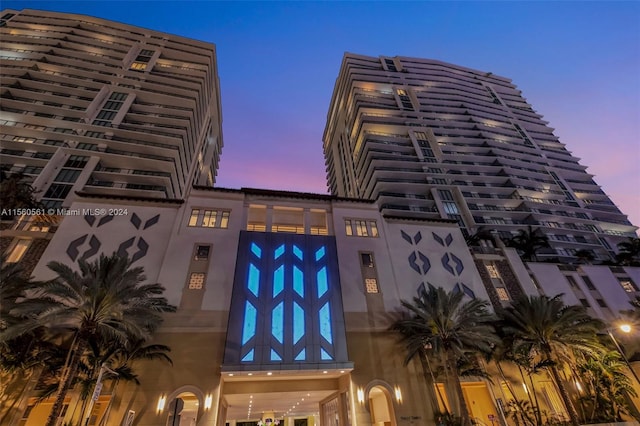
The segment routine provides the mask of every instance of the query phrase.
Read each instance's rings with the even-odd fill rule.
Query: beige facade
[[[574,262],[577,250],[590,251],[598,261],[614,257],[617,243],[626,237],[634,237],[636,229],[612,202],[549,127],[508,78],[435,60],[406,57],[375,57],[345,53],[331,100],[323,138],[329,189],[334,195],[376,199],[383,214],[409,217],[454,219],[468,236],[481,228],[495,230],[500,237],[508,238],[529,225],[539,230],[550,239],[551,249],[540,253],[540,259]]]
[[[457,225],[449,220],[420,220],[383,216],[374,202],[321,195],[260,190],[194,189],[185,202],[118,199],[86,196],[73,202],[73,209],[120,208],[121,215],[65,217],[34,272],[36,278],[52,278],[45,264],[53,259],[71,264],[80,258],[95,259],[99,253],[121,252],[137,258],[133,265],[143,267],[149,281],[164,284],[169,301],[180,309],[167,317],[154,342],[170,345],[173,367],[159,361],[138,364],[141,386],[123,383],[114,388],[106,385],[94,412],[96,424],[117,425],[132,417],[135,425],[160,425],[181,412],[180,424],[238,425],[272,416],[291,426],[304,419],[307,425],[372,425],[435,424],[444,404],[455,409],[455,396],[448,384],[436,379],[440,394],[418,360],[404,365],[405,351],[388,327],[397,316],[401,300],[411,300],[420,285],[430,283],[450,290],[456,287],[470,296],[502,303],[496,289],[504,287],[509,298],[517,297],[516,292],[555,294],[564,291],[566,303],[580,303],[578,289],[572,290],[566,276],[575,276],[580,288],[589,276],[602,293],[590,289],[592,301],[602,297],[613,314],[639,293],[624,290],[627,278],[635,284],[640,280],[638,268],[617,269],[602,266],[566,267],[553,264],[523,264],[512,249],[489,248],[469,250]],[[302,242],[335,241],[337,280],[329,279],[329,287],[339,288],[343,321],[333,316],[333,359],[309,358],[305,361],[229,362],[226,353],[243,344],[233,329],[244,329],[230,320],[246,321],[246,315],[232,311],[239,288],[247,283],[237,276],[243,272],[246,241],[257,241],[262,255],[279,256],[278,243],[270,248],[261,242],[266,238],[291,242],[317,261],[319,251],[306,251]],[[503,377],[492,363],[486,366],[494,381],[471,377],[463,379],[463,388],[472,416],[486,424],[504,422],[503,414],[514,391],[519,399],[528,398],[531,387],[512,366],[503,366]],[[543,374],[536,376],[535,389],[546,412],[559,418],[565,415],[550,378]],[[50,402],[28,408],[34,399],[24,398],[10,425],[31,409],[26,425],[37,425]],[[260,319],[275,336],[273,308]],[[337,359],[339,336],[344,333],[347,359]],[[70,396],[66,419],[70,421],[76,402],[75,395]],[[596,302],[591,313],[612,320]],[[490,280],[488,264],[501,274],[499,280]],[[284,293],[293,293],[295,285],[285,280]],[[295,332],[296,324],[286,320],[283,329]],[[259,298],[271,299],[271,287]],[[175,399],[183,401],[176,413]],[[259,283],[269,285],[270,275]]]
[[[10,173],[21,172],[30,177],[46,209],[68,208],[77,192],[171,199],[187,197],[192,184],[214,185],[222,144],[220,97],[215,48],[212,44],[87,16],[32,10],[3,10],[0,31],[0,64],[2,68],[0,152]]]

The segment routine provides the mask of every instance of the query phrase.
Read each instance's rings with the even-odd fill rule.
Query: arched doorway
[[[196,425],[199,406],[199,400],[197,396],[191,392],[183,392],[179,394],[171,401],[169,405],[167,421],[166,426],[194,426]]]
[[[395,414],[394,412],[393,403],[389,391],[385,388],[381,386],[375,386],[369,390],[369,407],[371,416],[372,426],[396,426]]]

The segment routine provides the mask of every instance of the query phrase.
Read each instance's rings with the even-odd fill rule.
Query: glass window
[[[581,276],[582,279],[586,285],[589,290],[596,290],[596,289],[593,283],[588,276]]]
[[[498,296],[501,301],[509,301],[510,299],[508,293],[505,288],[501,287],[497,287],[496,290]]]
[[[376,222],[374,221],[370,221],[369,224],[371,231],[371,236],[374,237],[378,237],[379,235]]]
[[[205,209],[202,224],[203,227],[216,227],[217,211],[207,210],[206,210]]]
[[[379,289],[378,287],[377,280],[374,278],[366,278],[365,281],[365,288],[367,293],[379,293]]]
[[[352,225],[351,220],[345,220],[345,229],[346,235],[350,236],[353,235]]]
[[[356,234],[359,236],[368,236],[368,232],[366,224],[366,222],[361,220],[357,220],[355,221],[356,229]]]
[[[198,245],[196,249],[195,261],[196,260],[206,260],[209,258],[210,246],[206,245]]]
[[[373,254],[371,253],[362,253],[360,254],[361,258],[361,262],[364,267],[368,267],[372,268],[376,265],[374,265]]]
[[[7,263],[15,263],[21,260],[28,248],[32,240],[24,239],[19,239],[15,244],[11,252],[7,258]]]
[[[489,265],[485,265],[487,270],[489,274],[492,279],[499,279],[500,277],[500,275],[495,265],[491,264]]]
[[[226,229],[228,227],[228,223],[230,214],[231,213],[227,211],[223,211],[221,215],[220,228],[222,228]]]
[[[618,279],[620,284],[625,291],[626,292],[630,293],[637,292],[638,290],[637,285],[636,287],[635,283],[628,277],[621,278],[623,277],[619,278]]]
[[[189,283],[189,289],[198,290],[198,289],[202,289],[204,284],[205,278],[205,274],[203,273],[191,273]]]
[[[198,218],[200,211],[199,209],[193,209],[190,217],[188,226],[193,227],[197,226],[198,222]]]

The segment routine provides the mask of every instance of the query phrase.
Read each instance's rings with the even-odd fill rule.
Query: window
[[[361,258],[361,263],[363,267],[373,268],[374,267],[373,254],[371,253],[362,253],[360,254]]]
[[[496,290],[498,297],[501,301],[509,301],[510,299],[509,295],[505,288],[501,287],[497,287]]]
[[[191,213],[191,214],[188,226],[193,227],[197,226],[199,213],[200,213],[200,210],[196,209],[193,209]]]
[[[374,293],[379,293],[379,289],[377,284],[377,280],[374,278],[366,278],[365,281],[365,286],[366,292],[371,294]]]
[[[206,245],[198,245],[196,249],[196,254],[194,258],[194,260],[206,260],[209,258],[210,246]]]
[[[26,252],[32,240],[24,239],[20,239],[16,241],[16,242],[13,248],[8,256],[6,261],[9,263],[15,263],[19,262]]]
[[[597,300],[596,298],[596,301],[600,307],[605,308],[607,308],[608,307],[603,299],[598,298]]]
[[[85,166],[87,162],[89,157],[85,156],[73,155],[71,155],[67,161],[65,163],[64,167],[78,168],[81,169]]]
[[[366,222],[361,220],[356,220],[355,222],[356,230],[356,234],[359,236],[368,236],[367,225],[366,227]]]
[[[589,290],[596,290],[596,289],[593,283],[588,276],[581,276],[581,278],[586,285]]]
[[[583,307],[588,308],[592,307],[591,306],[587,300],[583,298],[579,299]]]
[[[369,221],[369,226],[371,230],[371,236],[373,237],[377,237],[379,236],[376,222],[374,221]]]
[[[501,278],[499,273],[495,265],[491,264],[489,265],[485,265],[491,279],[499,279]]]
[[[44,198],[63,199],[67,196],[71,189],[73,185],[66,185],[54,183],[49,186],[49,188],[44,195]]]
[[[567,275],[565,277],[570,285],[571,287],[575,288],[579,288],[578,284],[572,276]]]
[[[205,278],[205,274],[203,273],[191,273],[189,281],[189,289],[192,290],[197,290],[202,289],[204,284]]]
[[[620,284],[625,291],[629,293],[638,292],[638,288],[632,280],[628,277],[618,277],[618,280]]]
[[[219,212],[212,210],[205,210],[203,216],[202,227],[215,227],[216,223],[217,213]]]
[[[345,229],[346,235],[351,236],[353,235],[352,226],[351,220],[345,220]]]
[[[54,182],[75,182],[78,176],[80,175],[81,171],[79,170],[71,169],[67,169],[63,168],[58,174],[56,178],[55,177]]]
[[[221,210],[210,210],[192,209],[188,224],[189,227],[221,228],[226,229],[228,226],[230,212]]]

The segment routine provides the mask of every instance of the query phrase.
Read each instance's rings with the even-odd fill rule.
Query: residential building
[[[193,184],[214,185],[222,143],[220,97],[215,48],[213,44],[88,16],[32,10],[3,10],[0,23],[0,65],[3,77],[0,83],[0,145],[3,167],[10,172],[21,172],[30,177],[46,209],[68,208],[76,192],[168,199],[184,199]]]
[[[323,138],[329,190],[333,195],[377,199],[383,213],[408,217],[447,218],[456,220],[466,236],[482,228],[494,231],[502,238],[509,238],[530,225],[548,236],[551,248],[541,253],[540,259],[576,260],[576,251],[585,250],[601,261],[614,258],[617,243],[628,237],[635,237],[636,229],[595,182],[592,175],[554,134],[548,123],[534,110],[511,80],[500,76],[434,60],[403,57],[373,57],[346,53],[334,89]]]

